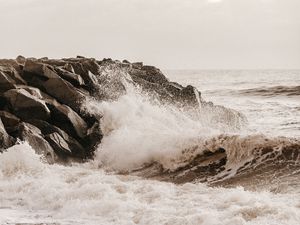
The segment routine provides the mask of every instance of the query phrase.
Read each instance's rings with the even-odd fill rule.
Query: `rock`
[[[77,140],[70,136],[64,131],[57,127],[45,121],[33,119],[34,120],[28,120],[27,122],[37,127],[41,130],[42,134],[46,136],[51,134],[54,133],[58,133],[65,141],[68,145],[72,153],[72,156],[82,158],[86,157],[85,156],[85,151],[83,147]]]
[[[61,137],[59,133],[51,133],[53,134],[46,135],[45,138],[51,145],[56,153],[57,154],[60,156],[64,157],[67,156],[71,156],[72,154],[72,152],[69,146],[63,138],[64,137]]]
[[[41,100],[35,96],[30,94],[29,92],[23,89],[12,89],[5,92],[3,96],[7,99],[9,106],[9,108],[19,117],[23,119],[27,119],[32,118],[33,114],[35,118],[43,120],[47,120],[50,116],[50,111],[43,100]]]
[[[201,105],[201,98],[199,93],[197,89],[194,87],[190,85],[188,85],[188,86],[182,89],[180,93],[180,95],[182,99],[183,102],[189,105],[194,106],[200,107]]]
[[[143,63],[141,62],[134,62],[133,64],[132,62],[132,67],[135,69],[137,69],[141,70],[143,66]]]
[[[20,122],[20,119],[14,115],[6,111],[0,111],[0,117],[2,121],[4,126],[8,133],[10,133],[14,132],[16,127],[17,127]]]
[[[88,129],[87,134],[87,138],[86,136],[87,141],[89,144],[90,150],[93,151],[101,141],[103,137],[100,126],[98,122],[95,122],[93,126],[92,127]]]
[[[62,67],[65,71],[66,70],[71,73],[75,74],[74,68],[73,68],[71,64],[67,63]]]
[[[22,122],[18,127],[19,134],[18,135],[22,141],[26,141],[33,148],[37,154],[43,155],[49,163],[52,163],[56,161],[56,157],[54,153],[53,149],[51,146],[43,137],[40,130],[36,127],[30,124]]]
[[[0,72],[2,73],[8,78],[16,84],[26,84],[26,81],[20,76],[21,70],[18,64],[14,61],[13,65],[8,64],[4,64],[4,65],[0,63]]]
[[[16,62],[22,65],[24,65],[26,60],[27,59],[23,56],[19,55],[18,57],[17,55]]]
[[[2,93],[10,89],[16,88],[15,87],[16,82],[11,78],[3,72],[0,69],[0,93]]]
[[[80,103],[85,97],[85,93],[76,88],[70,83],[61,78],[55,71],[52,67],[35,61],[30,60],[26,60],[24,68],[24,76],[26,77],[27,81],[31,83],[32,85],[37,87],[55,98],[59,101],[69,106],[78,112],[80,109]]]
[[[1,148],[2,149],[5,149],[10,147],[14,144],[15,140],[10,136],[7,133],[5,129],[1,119],[0,120],[0,152],[2,152]]]
[[[99,66],[96,61],[92,60],[85,60],[82,62],[70,62],[71,65],[74,69],[75,73],[80,75],[84,81],[86,85],[88,85],[92,90],[96,85],[97,87],[98,82],[96,76],[94,75],[99,73]]]
[[[69,107],[65,105],[60,104],[56,101],[47,99],[46,103],[49,108],[51,112],[51,120],[50,120],[52,123],[68,133],[69,134],[74,137],[79,136],[77,137],[83,138],[86,136],[87,132],[87,125],[85,121],[74,111]]]
[[[141,69],[141,70],[146,72],[146,76],[142,76],[142,78],[150,82],[155,83],[161,84],[169,82],[169,81],[162,73],[159,69],[153,66],[143,66]]]
[[[81,76],[74,73],[73,73],[61,68],[56,68],[56,71],[60,77],[61,76],[64,79],[71,83],[72,84],[77,87],[83,86],[85,84],[84,81]]]
[[[122,62],[128,64],[129,64],[131,63],[127,60],[123,60]]]
[[[50,66],[43,63],[41,63],[35,60],[26,59],[25,64],[23,69],[24,73],[24,75],[28,80],[32,81],[33,80],[29,78],[35,78],[35,76],[37,76],[42,80],[47,81],[48,79],[55,78],[59,77],[55,72],[53,68]]]

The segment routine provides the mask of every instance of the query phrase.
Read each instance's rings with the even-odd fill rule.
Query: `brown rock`
[[[12,89],[5,92],[4,96],[7,100],[10,108],[17,116],[23,119],[27,119],[32,118],[33,114],[35,118],[43,120],[47,120],[50,116],[50,111],[46,105],[44,101],[31,94],[27,91],[23,89]]]

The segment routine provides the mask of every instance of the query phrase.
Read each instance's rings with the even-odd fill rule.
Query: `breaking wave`
[[[299,177],[300,144],[299,140],[285,137],[268,137],[262,134],[254,134],[246,129],[241,130],[230,123],[220,123],[215,120],[219,113],[217,110],[207,112],[195,113],[165,104],[163,105],[153,101],[134,88],[128,88],[127,93],[115,101],[107,102],[91,101],[87,103],[87,109],[90,113],[102,115],[101,127],[104,137],[95,156],[94,163],[108,171],[124,174],[130,173],[134,175],[177,183],[194,182],[206,182],[211,185],[235,186],[242,185],[251,189],[257,188],[264,181],[267,187],[276,175],[276,183],[283,180],[299,187],[299,182],[294,183]]]

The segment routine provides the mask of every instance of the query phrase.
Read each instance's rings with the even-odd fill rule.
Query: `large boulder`
[[[38,119],[45,120],[47,120],[50,116],[50,111],[46,105],[44,101],[31,94],[27,91],[24,89],[12,89],[5,92],[4,96],[7,100],[10,108],[17,116],[23,119],[28,119],[33,117],[33,116]]]

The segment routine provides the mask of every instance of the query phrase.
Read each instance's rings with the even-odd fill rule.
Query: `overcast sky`
[[[45,56],[58,58],[80,55],[98,58],[109,57],[116,59],[127,59],[131,61],[143,61],[148,64],[152,64],[164,69],[223,69],[300,68],[300,0],[0,0],[0,58],[14,58],[18,55],[41,57]]]

